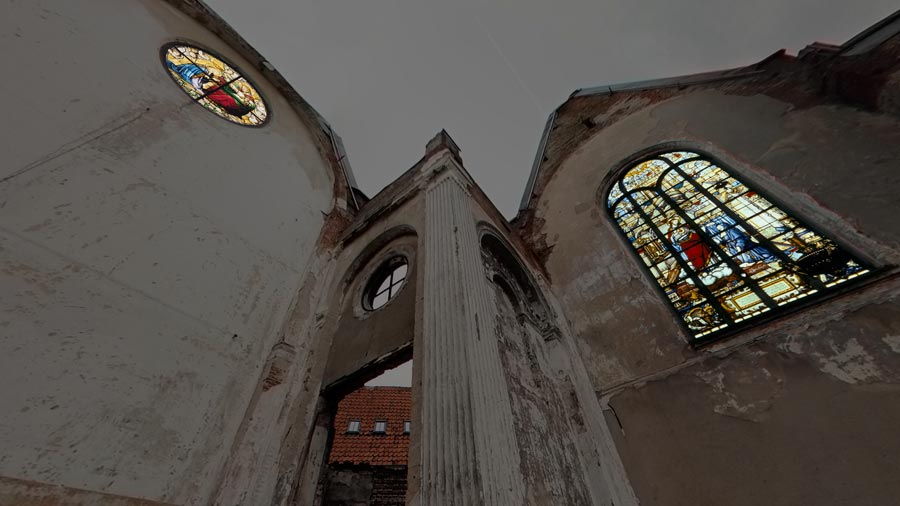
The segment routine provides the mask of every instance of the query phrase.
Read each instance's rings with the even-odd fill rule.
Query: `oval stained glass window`
[[[219,116],[235,123],[248,126],[260,126],[266,122],[268,115],[266,104],[254,86],[232,66],[208,51],[194,46],[177,43],[164,45],[161,51],[162,60],[170,76],[192,99]]]

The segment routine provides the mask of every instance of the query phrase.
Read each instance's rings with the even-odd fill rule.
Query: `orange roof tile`
[[[343,398],[339,403],[334,422],[334,436],[328,463],[342,463],[380,465],[407,465],[409,435],[403,434],[403,421],[411,421],[411,389],[407,387],[362,387]],[[387,429],[385,434],[374,434],[375,421],[387,421]],[[350,420],[359,420],[360,429],[358,434],[347,433]]]

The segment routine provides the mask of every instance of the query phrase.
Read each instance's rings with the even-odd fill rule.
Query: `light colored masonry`
[[[339,136],[266,60],[203,3],[194,0],[50,0],[0,5],[1,67],[15,70],[1,82],[5,117],[0,146],[0,505],[319,505],[336,398],[386,368],[413,357],[413,412],[407,505],[580,505],[613,506],[888,505],[900,495],[900,280],[900,36],[900,14],[892,15],[841,46],[813,43],[794,57],[781,51],[751,66],[698,75],[577,90],[549,118],[518,215],[511,222],[500,214],[464,168],[459,148],[444,131],[431,139],[418,163],[370,199],[357,190]],[[713,158],[747,185],[828,237],[871,270],[867,275],[702,343],[695,341],[606,209],[606,194],[632,162],[669,150],[689,150]],[[174,83],[160,60],[160,48],[174,41],[208,49],[243,73],[266,101],[271,119],[260,128],[243,127],[209,113]],[[365,309],[371,281],[399,256],[409,264],[406,283],[378,310]]]

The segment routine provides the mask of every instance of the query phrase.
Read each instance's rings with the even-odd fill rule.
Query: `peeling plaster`
[[[819,370],[845,383],[852,384],[877,382],[884,379],[884,375],[873,356],[869,354],[859,341],[855,338],[849,338],[842,342],[837,342],[832,338],[814,343],[805,338],[790,338],[777,345],[780,349],[798,356],[808,356],[813,360]],[[893,349],[892,340],[893,336],[888,336],[881,339]],[[896,339],[899,348],[893,351],[900,352],[900,339]]]
[[[750,504],[800,504],[815,496],[817,504],[883,504],[896,498],[896,481],[878,467],[897,468],[895,434],[900,376],[900,339],[897,267],[900,262],[900,239],[897,164],[900,159],[900,118],[891,110],[864,109],[828,93],[833,84],[820,60],[804,60],[779,54],[754,69],[754,76],[699,85],[619,91],[572,97],[556,111],[532,194],[515,222],[547,273],[597,393],[617,412],[607,420],[641,502],[655,505],[700,504]],[[804,221],[832,237],[881,270],[855,286],[849,284],[794,311],[699,349],[691,348],[675,316],[611,220],[600,198],[623,163],[655,145],[706,151],[731,167],[750,185],[766,193]],[[896,67],[900,36],[890,51],[873,57]],[[746,472],[765,477],[765,487],[744,484]],[[897,97],[896,71],[882,97]],[[867,437],[878,437],[878,449],[869,448]],[[836,56],[834,66],[846,65],[851,59]],[[805,484],[819,476],[829,477],[811,487]],[[840,480],[849,475],[854,487]]]
[[[900,335],[891,335],[882,337],[882,341],[886,343],[895,353],[900,353]]]
[[[873,358],[866,351],[855,338],[850,338],[843,345],[831,342],[831,348],[836,355],[828,357],[818,351],[811,354],[818,359],[821,370],[842,381],[852,384],[863,382],[876,381],[881,378],[881,373]]]
[[[775,375],[764,365],[754,362],[747,366],[736,368],[731,364],[720,364],[712,370],[698,372],[696,376],[712,388],[710,396],[714,403],[713,411],[718,414],[749,421],[758,422],[766,420],[766,413],[781,396],[784,388],[784,379]]]

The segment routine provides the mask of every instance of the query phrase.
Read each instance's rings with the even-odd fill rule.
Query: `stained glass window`
[[[634,165],[611,187],[606,202],[614,219],[695,340],[708,340],[727,330],[739,327],[749,320],[817,294],[822,294],[840,284],[869,272],[865,264],[833,241],[805,225],[737,179],[710,158],[686,150],[662,153]]]
[[[250,126],[259,126],[266,122],[268,112],[264,101],[253,85],[234,68],[206,50],[184,44],[168,44],[162,48],[161,55],[165,66],[170,75],[192,99],[219,116],[235,123]]]

